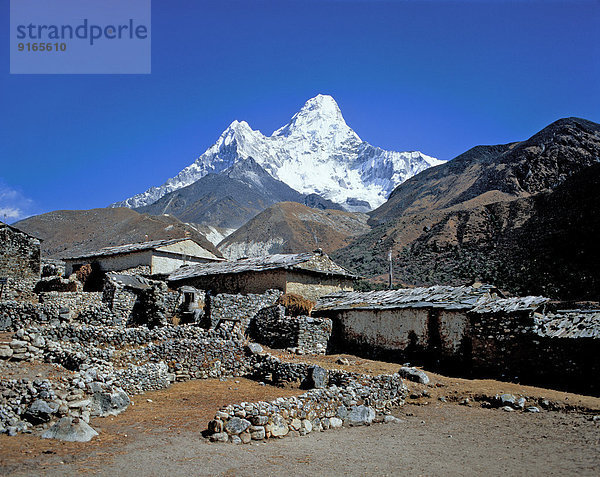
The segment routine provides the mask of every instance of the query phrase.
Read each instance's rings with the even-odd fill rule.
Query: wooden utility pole
[[[388,254],[389,268],[389,289],[392,289],[393,279],[393,268],[392,253],[392,249],[390,249]]]

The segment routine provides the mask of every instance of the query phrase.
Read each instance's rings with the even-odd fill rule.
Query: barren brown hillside
[[[18,228],[43,240],[42,245],[42,255],[49,258],[59,258],[68,255],[96,250],[103,247],[152,240],[178,238],[188,236],[219,257],[221,253],[206,238],[191,227],[172,216],[153,216],[142,214],[128,208],[101,208],[88,210],[68,210],[56,211],[31,217],[13,224]]]
[[[236,258],[243,256],[253,256],[277,253],[294,253],[313,250],[320,247],[328,254],[346,245],[355,237],[369,231],[366,214],[346,212],[337,210],[324,210],[314,209],[295,202],[282,202],[272,206],[258,215],[224,240],[218,246],[225,256]]]

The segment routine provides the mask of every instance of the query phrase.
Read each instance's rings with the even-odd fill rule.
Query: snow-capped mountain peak
[[[298,113],[294,115],[288,124],[277,130],[273,133],[272,137],[283,137],[296,136],[323,140],[341,138],[345,140],[349,138],[360,141],[359,137],[346,123],[339,107],[333,97],[319,94],[319,95],[308,100]]]
[[[427,168],[444,162],[416,151],[406,152],[386,151],[373,146],[362,140],[346,123],[339,107],[333,97],[320,94],[308,100],[286,125],[278,129],[269,137],[257,130],[253,130],[247,122],[235,120],[228,126],[215,143],[191,164],[161,186],[151,188],[124,201],[111,205],[115,207],[139,207],[151,204],[168,193],[191,184],[209,173],[220,173],[238,162],[251,157],[272,176],[303,194],[314,193],[344,206],[349,210],[365,211],[381,205],[395,187],[408,178]]]

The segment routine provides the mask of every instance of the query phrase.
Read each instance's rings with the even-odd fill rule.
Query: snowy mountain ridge
[[[115,203],[110,206],[135,208],[151,204],[168,193],[189,185],[210,173],[220,173],[241,160],[251,157],[271,175],[301,193],[308,194],[314,193],[340,204],[350,211],[365,211],[381,205],[396,186],[425,169],[445,162],[417,151],[405,152],[388,151],[375,147],[364,141],[346,124],[339,107],[333,98],[327,95],[320,95],[308,100],[298,113],[293,116],[289,123],[267,136],[251,128],[246,121],[233,121],[213,145],[204,152],[196,161],[159,187],[153,187],[124,201]]]

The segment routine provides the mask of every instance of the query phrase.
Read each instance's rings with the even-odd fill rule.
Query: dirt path
[[[407,405],[397,415],[405,420],[397,424],[383,424],[311,434],[305,437],[286,438],[270,442],[243,446],[207,443],[195,431],[157,428],[151,433],[143,433],[119,443],[118,451],[103,452],[99,449],[91,455],[46,455],[36,463],[29,461],[14,469],[14,475],[144,475],[148,476],[211,475],[486,475],[598,475],[600,468],[600,426],[582,415],[551,412],[536,414],[520,414],[491,409],[474,408],[442,403],[425,406]]]

